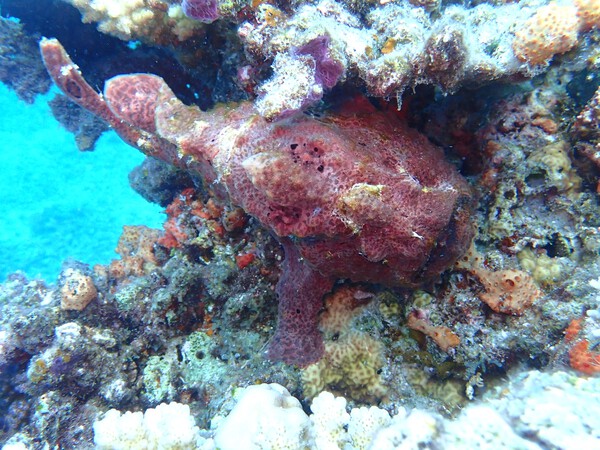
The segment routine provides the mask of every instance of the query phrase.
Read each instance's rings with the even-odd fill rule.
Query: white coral
[[[391,417],[387,411],[374,406],[355,408],[351,410],[348,432],[353,449],[360,450],[365,450],[369,448],[374,435],[381,429],[387,426],[391,423]]]
[[[174,403],[160,405],[154,410],[125,414],[112,410],[94,424],[95,440],[98,449],[133,450],[137,449],[156,450],[196,449],[205,450],[278,450],[351,450],[366,449],[389,450],[408,450],[424,448],[442,448],[450,450],[468,448],[486,448],[536,450],[549,447],[567,450],[576,441],[583,448],[597,448],[600,411],[600,379],[580,379],[565,371],[548,374],[533,371],[519,374],[481,404],[470,405],[455,419],[444,419],[440,415],[417,409],[409,411],[401,407],[392,418],[386,410],[374,406],[355,408],[348,413],[345,399],[325,392],[316,397],[311,407],[313,414],[309,417],[303,411],[299,401],[279,384],[264,384],[243,389],[236,405],[228,416],[219,421],[215,420],[214,440],[203,438],[212,432],[197,429],[187,406]],[[15,437],[8,442],[17,442]]]
[[[429,445],[438,431],[438,417],[424,411],[414,410],[409,413],[402,407],[398,413],[393,417],[388,426],[379,430],[373,439],[370,448],[381,450],[408,450],[424,448],[429,448]]]
[[[283,387],[277,384],[264,384],[256,386],[250,386],[244,389],[239,398],[238,402],[226,419],[219,424],[214,437],[216,446],[221,450],[257,450],[261,449],[280,450],[298,450],[308,448],[310,421],[302,409],[300,402],[295,398]]]
[[[334,395],[328,392],[321,392],[312,402],[311,409],[313,414],[310,416],[313,427],[313,436],[315,447],[321,450],[336,450],[342,448],[348,441],[347,433],[345,429],[350,419],[350,415],[346,410],[347,401],[342,397],[334,397]]]
[[[93,426],[94,432],[94,441],[98,450],[189,450],[203,448],[208,449],[213,448],[211,440],[204,440],[200,435],[199,429],[195,423],[188,406],[173,402],[169,404],[161,404],[154,408],[148,409],[145,413],[139,412],[126,412],[122,415],[120,411],[113,409],[108,411],[101,420],[95,422]]]

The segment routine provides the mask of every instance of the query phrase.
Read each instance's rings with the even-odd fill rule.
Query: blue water
[[[28,105],[20,101],[12,91],[0,82],[0,203],[2,210],[0,217],[0,283],[11,272],[21,270],[31,277],[41,277],[51,282],[55,280],[63,260],[70,257],[89,264],[106,263],[117,256],[114,251],[123,225],[140,224],[160,228],[164,218],[161,207],[149,203],[130,188],[127,176],[130,170],[143,161],[143,155],[122,142],[114,132],[105,133],[98,142],[94,152],[81,152],[76,148],[73,135],[67,132],[52,116],[47,102],[54,94],[38,98],[34,105]]]

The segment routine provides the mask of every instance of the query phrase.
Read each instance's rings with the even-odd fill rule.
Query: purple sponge
[[[185,15],[189,17],[205,23],[210,23],[219,18],[218,5],[217,0],[183,0],[182,7]]]
[[[313,57],[316,65],[315,70],[315,81],[324,87],[330,89],[334,87],[343,73],[343,67],[341,63],[332,59],[329,53],[329,49],[330,39],[328,35],[322,35],[312,40],[295,51],[299,55],[309,55]]]

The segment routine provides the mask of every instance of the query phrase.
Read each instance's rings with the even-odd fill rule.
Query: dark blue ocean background
[[[79,152],[75,144],[74,136],[65,130],[52,116],[47,101],[53,97],[54,93],[38,97],[34,105],[29,105],[19,100],[4,84],[0,83],[0,201],[3,210],[0,216],[0,283],[10,273],[20,269],[30,277],[41,277],[50,282],[56,281],[63,259],[72,258],[88,264],[107,263],[118,255],[114,252],[123,225],[144,224],[159,229],[164,219],[161,206],[148,203],[128,185],[128,172],[143,161],[143,155],[122,142],[114,132],[105,133],[98,142],[94,152]]]

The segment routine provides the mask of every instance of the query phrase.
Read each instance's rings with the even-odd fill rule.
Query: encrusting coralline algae
[[[280,1],[72,0],[50,4],[44,24],[16,2],[7,1],[6,14],[19,13],[27,26],[2,26],[8,49],[32,47],[35,31],[46,36],[39,45],[50,76],[67,97],[108,123],[124,140],[150,157],[129,177],[136,191],[167,208],[164,230],[127,225],[116,249],[120,258],[105,266],[67,260],[55,285],[14,273],[0,287],[0,441],[5,449],[72,448],[432,448],[569,448],[574,441],[589,449],[599,447],[597,377],[600,366],[599,338],[600,216],[598,212],[600,9],[597,0],[490,2],[457,5],[434,1]],[[32,77],[42,78],[38,59],[21,60],[31,71],[0,73],[24,97]],[[89,149],[100,131],[70,125]],[[100,30],[78,41],[76,15]],[[67,25],[56,38],[48,23]],[[0,67],[14,67],[14,61],[0,60]],[[103,53],[109,41],[115,53]]]

